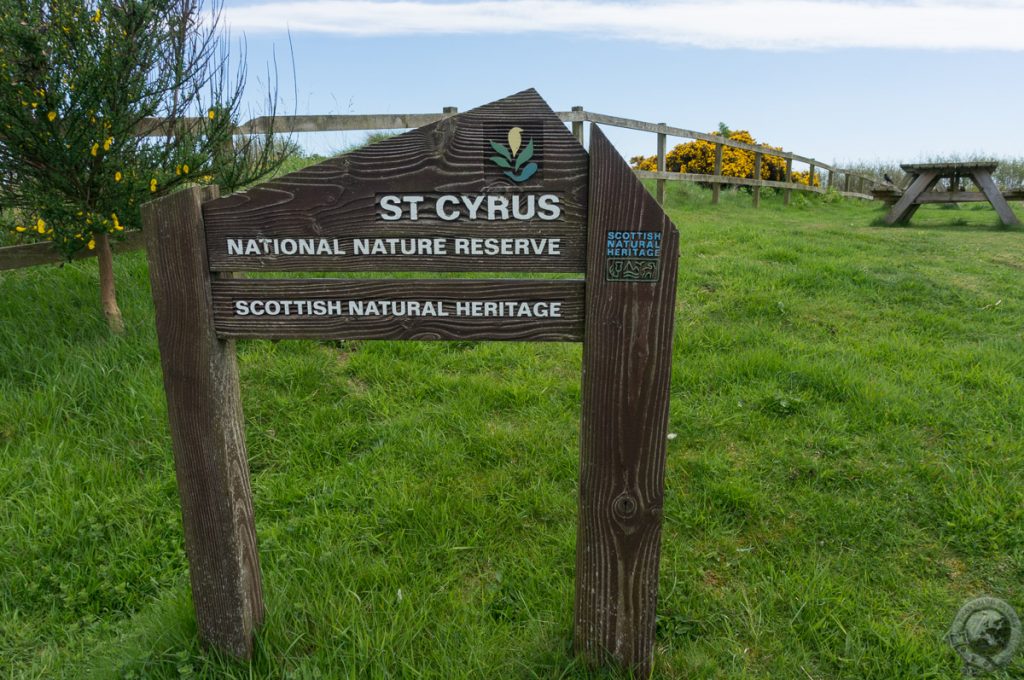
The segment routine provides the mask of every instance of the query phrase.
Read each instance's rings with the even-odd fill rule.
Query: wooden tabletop
[[[914,164],[901,164],[901,167],[904,171],[917,173],[923,171],[933,170],[953,172],[976,170],[984,170],[993,171],[998,165],[998,161],[990,160],[979,160],[981,161],[961,162],[949,162]]]

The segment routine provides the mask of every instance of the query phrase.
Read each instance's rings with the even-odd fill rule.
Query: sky
[[[1024,157],[1024,0],[905,0],[899,3],[855,0],[681,0],[676,2],[581,0],[224,0],[224,18],[234,44],[245,40],[250,95],[257,114],[266,89],[268,67],[277,64],[279,113],[318,114],[423,113],[454,105],[462,111],[532,87],[558,112],[580,105],[589,111],[702,131],[716,130],[722,121],[732,129],[748,129],[757,140],[829,163],[918,162],[940,156]],[[363,139],[363,133],[297,134],[296,139],[311,151],[331,154]],[[655,153],[655,135],[604,128],[623,156]]]

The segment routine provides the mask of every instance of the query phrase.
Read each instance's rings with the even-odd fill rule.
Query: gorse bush
[[[714,175],[716,144],[703,140],[696,140],[692,142],[677,145],[666,153],[666,171],[673,172]],[[723,145],[721,176],[754,179],[755,152]],[[785,158],[764,154],[762,158],[760,180],[785,181],[786,167]],[[722,124],[719,130],[709,133],[734,141],[754,145],[761,145],[747,130],[731,130]],[[634,169],[652,171],[657,169],[657,156],[635,156],[630,159]],[[809,172],[792,172],[792,182],[808,184]],[[820,178],[816,173],[814,185],[820,187]],[[767,148],[781,151],[781,147],[763,145]]]
[[[109,248],[108,237],[139,226],[138,205],[186,183],[217,183],[227,192],[264,175],[280,163],[282,147],[271,134],[233,140],[245,79],[244,68],[231,77],[228,53],[219,34],[219,6],[208,13],[199,0],[4,0],[0,16],[0,169],[6,180],[0,184],[0,207],[15,209],[11,227],[21,240],[50,242],[67,257],[82,249],[101,249],[101,276]]]

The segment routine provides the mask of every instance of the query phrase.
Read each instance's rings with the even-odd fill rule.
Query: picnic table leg
[[[996,186],[988,170],[971,170],[971,177],[981,190],[996,211],[1004,225],[1009,226],[1020,225],[1020,222],[1002,194]]]
[[[938,171],[926,171],[915,177],[902,196],[896,203],[885,217],[885,223],[889,225],[908,222],[919,207],[916,201],[922,193],[929,190],[939,180]]]

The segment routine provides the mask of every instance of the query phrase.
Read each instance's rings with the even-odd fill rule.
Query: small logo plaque
[[[656,282],[660,277],[660,264],[662,237],[661,232],[641,231],[609,231],[606,240],[606,281],[633,281]]]

